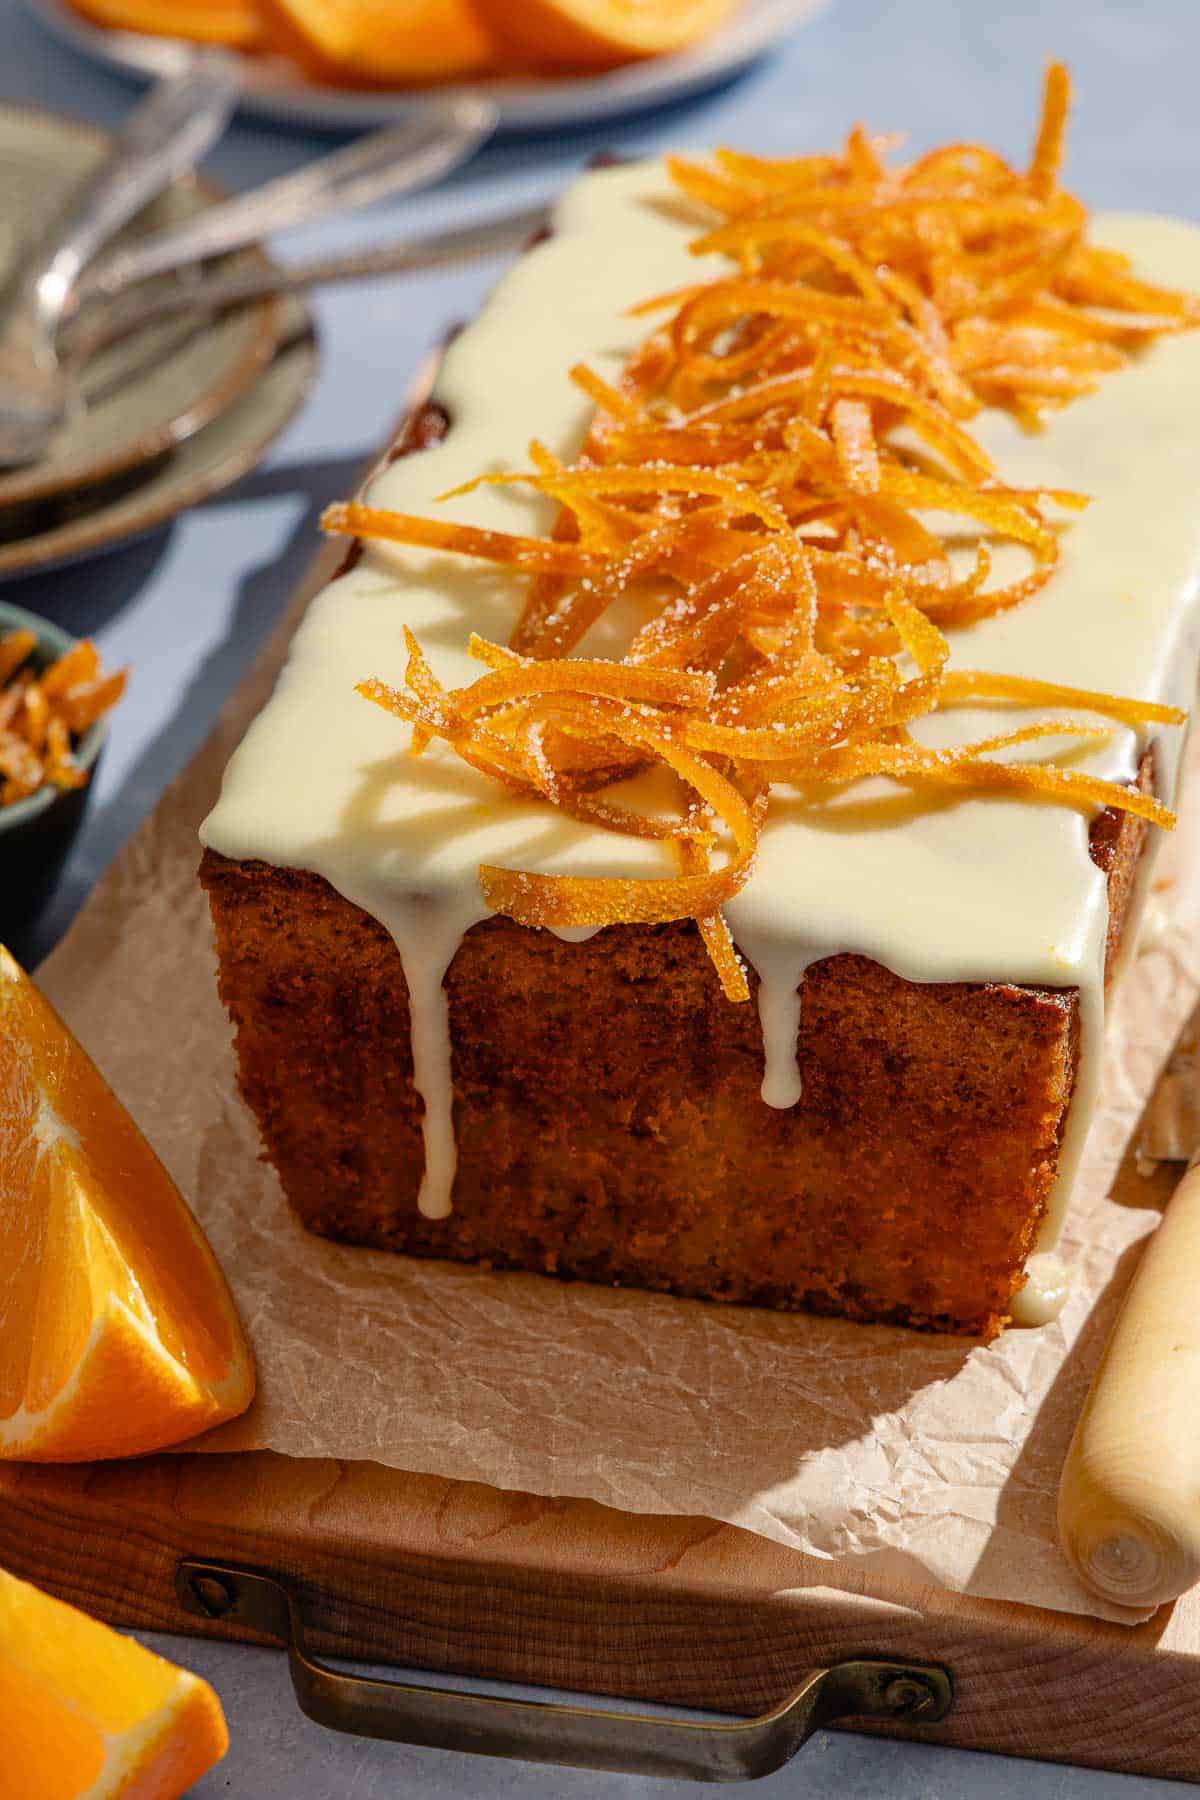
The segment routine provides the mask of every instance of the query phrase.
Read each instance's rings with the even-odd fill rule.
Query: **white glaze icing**
[[[439,745],[411,760],[395,721],[354,694],[360,679],[404,680],[403,623],[415,629],[440,679],[457,685],[481,672],[465,651],[470,629],[504,642],[520,605],[522,583],[500,569],[438,553],[373,545],[355,570],[317,597],[297,634],[275,694],[236,752],[202,838],[220,854],[313,870],[385,924],[398,942],[411,995],[418,1085],[424,1096],[427,1169],[421,1207],[433,1217],[448,1209],[453,1173],[450,1058],[440,980],[463,931],[485,914],[476,876],[480,861],[585,874],[661,874],[661,847],[585,828],[549,808],[508,798]],[[726,910],[738,945],[762,976],[766,1103],[792,1106],[799,1095],[795,1051],[802,969],[816,956],[854,949],[917,981],[991,980],[1079,989],[1082,1055],[1042,1248],[1053,1246],[1095,1099],[1103,1018],[1105,880],[1088,858],[1086,818],[1076,810],[1009,797],[941,794],[864,782],[818,805],[776,790],[754,877]],[[1189,397],[1200,390],[1200,333],[1165,340],[1031,437],[1004,414],[986,413],[971,426],[1013,485],[1081,488],[1095,498],[1087,513],[1063,519],[1063,561],[1047,589],[1030,603],[953,635],[954,664],[1056,679],[1083,687],[1190,704],[1196,668],[1196,583],[1200,562],[1200,442]],[[631,302],[697,277],[686,245],[696,226],[682,214],[657,163],[590,173],[569,189],[556,211],[553,237],[513,265],[482,315],[449,349],[436,388],[454,423],[444,443],[391,465],[371,483],[371,502],[521,532],[549,527],[550,503],[519,488],[488,487],[438,506],[440,492],[485,470],[524,467],[531,436],[569,456],[585,431],[589,405],[566,374],[581,359],[611,378],[645,329],[625,312]],[[1200,288],[1200,230],[1175,220],[1123,215],[1097,220],[1094,239],[1128,251],[1154,280]],[[981,736],[1013,724],[1011,709],[961,708],[919,723],[918,736],[934,745]],[[1140,746],[1120,727],[1102,747],[1049,746],[1098,774],[1128,780]],[[1161,791],[1173,795],[1179,733],[1156,735]],[[998,547],[994,581],[1023,571],[1020,551]],[[612,647],[602,629],[588,649]]]
[[[740,952],[759,976],[758,1011],[763,1043],[763,1076],[760,1093],[765,1104],[784,1111],[797,1105],[802,1097],[802,1083],[798,1059],[803,983],[808,966],[829,950],[741,921],[736,937]]]
[[[1026,1280],[1011,1301],[1012,1324],[1026,1328],[1043,1326],[1057,1318],[1070,1292],[1074,1270],[1054,1251],[1038,1251],[1030,1257],[1026,1266]]]
[[[418,1199],[419,1210],[432,1220],[449,1216],[457,1159],[456,1137],[453,1120],[452,1051],[448,1004],[442,983],[466,930],[487,914],[478,895],[462,894],[447,902],[432,896],[394,896],[386,902],[380,916],[400,951],[409,996],[413,1085],[422,1099],[425,1164]]]
[[[807,954],[778,941],[768,946],[765,940],[760,946],[744,940],[741,949],[759,974],[758,1009],[763,1042],[763,1076],[760,1095],[767,1105],[784,1111],[798,1104],[803,1094],[797,1050],[800,1032],[801,994],[804,973],[810,958]]]

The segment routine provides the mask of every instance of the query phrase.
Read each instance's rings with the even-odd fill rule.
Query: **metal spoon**
[[[447,231],[394,241],[363,252],[315,259],[285,266],[220,273],[166,289],[128,293],[106,305],[88,305],[71,327],[67,344],[72,362],[78,365],[110,343],[153,322],[189,313],[210,313],[275,295],[299,292],[315,287],[448,266],[521,248],[547,226],[547,209],[534,207]]]
[[[223,132],[237,95],[237,81],[231,64],[222,57],[196,56],[183,74],[157,84],[119,131],[111,150],[59,219],[52,224],[11,287],[5,309],[0,302],[0,466],[13,466],[41,459],[66,416],[73,393],[56,351],[58,332],[73,289],[82,272],[117,231],[177,178],[190,171]]]
[[[89,272],[79,290],[79,302],[111,298],[150,277],[193,264],[335,213],[349,212],[430,183],[468,159],[495,130],[500,109],[484,96],[465,94],[432,99],[404,124],[367,135],[307,166],[111,254]]]

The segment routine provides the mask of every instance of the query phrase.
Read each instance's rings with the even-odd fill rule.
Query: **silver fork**
[[[227,59],[198,55],[183,73],[157,84],[126,121],[107,156],[50,227],[0,303],[0,466],[14,466],[40,459],[67,416],[72,390],[56,350],[59,328],[79,276],[116,232],[176,179],[190,171],[223,132],[237,96],[237,79]]]

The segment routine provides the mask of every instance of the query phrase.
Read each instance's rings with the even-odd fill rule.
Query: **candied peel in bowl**
[[[115,706],[124,692],[127,672],[104,674],[95,645],[85,638],[40,671],[35,665],[38,644],[34,631],[20,627],[0,637],[0,808],[14,804],[48,786],[63,790],[85,786],[89,774],[77,763],[75,751],[84,733]]]

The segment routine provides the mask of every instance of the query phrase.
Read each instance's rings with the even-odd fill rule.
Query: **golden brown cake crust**
[[[413,1088],[407,998],[401,959],[385,929],[315,875],[205,853],[201,872],[217,927],[221,993],[235,1024],[241,1084],[293,1208],[310,1229],[347,1242],[693,1295],[988,1335],[1001,1325],[1044,1211],[1078,1056],[1076,992],[980,983],[912,984],[860,955],[835,955],[811,966],[805,978],[799,1051],[804,1090],[798,1107],[781,1112],[761,1102],[762,1051],[756,1006],[725,1001],[694,923],[612,927],[577,945],[495,916],[468,931],[448,975],[459,1171],[449,1220],[428,1221],[415,1208],[423,1163],[419,1100]],[[1120,915],[1145,833],[1110,827],[1102,814],[1093,834]]]

